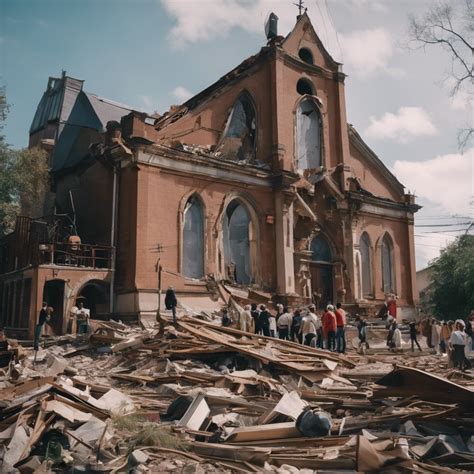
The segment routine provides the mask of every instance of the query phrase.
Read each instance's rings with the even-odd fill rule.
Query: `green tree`
[[[46,152],[38,148],[15,150],[8,145],[3,133],[3,129],[9,107],[6,99],[4,87],[0,91],[0,237],[14,230],[16,216],[20,214],[31,217],[41,217],[45,193],[48,189],[49,179],[47,156]]]
[[[444,249],[442,250],[441,254],[432,264],[433,271],[431,279],[432,281],[430,288],[430,302],[433,308],[435,314],[443,319],[451,319],[466,318],[474,308],[474,235],[462,235]]]

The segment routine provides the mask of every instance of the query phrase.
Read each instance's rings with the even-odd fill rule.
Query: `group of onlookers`
[[[255,304],[245,306],[244,310],[240,316],[238,326],[245,331],[300,343],[309,346],[326,349],[342,353],[346,351],[345,329],[346,325],[346,313],[339,302],[336,306],[328,305],[322,315],[318,315],[315,306],[311,305],[306,308],[299,308],[291,311],[289,307],[281,304],[276,304],[276,312],[272,313],[264,304],[259,305]],[[224,308],[222,315],[222,326],[230,326],[232,322],[227,308]]]

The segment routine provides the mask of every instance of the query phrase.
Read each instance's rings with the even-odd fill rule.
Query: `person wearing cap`
[[[346,321],[346,311],[342,307],[341,303],[338,302],[336,305],[336,310],[335,312],[337,328],[336,331],[336,338],[337,352],[341,353],[345,353],[346,349],[345,331]]]
[[[254,330],[255,334],[260,334],[261,330],[259,323],[259,315],[260,311],[258,310],[257,305],[256,303],[252,303],[251,306],[251,315],[254,321]]]
[[[336,348],[335,346],[337,325],[336,318],[333,305],[327,305],[326,310],[322,318],[323,331],[323,335],[326,341],[326,349],[334,352]]]

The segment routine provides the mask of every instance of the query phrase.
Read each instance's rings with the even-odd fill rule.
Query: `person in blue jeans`
[[[345,331],[346,319],[346,311],[342,309],[341,303],[337,303],[335,312],[337,328],[336,331],[336,336],[337,352],[341,353],[345,353],[346,349]]]

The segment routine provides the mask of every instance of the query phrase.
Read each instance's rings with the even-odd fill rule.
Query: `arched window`
[[[321,116],[318,108],[314,101],[310,99],[305,99],[299,105],[297,111],[296,150],[296,167],[299,169],[314,169],[322,166],[322,125]]]
[[[391,293],[395,292],[394,278],[393,257],[393,244],[391,239],[389,235],[386,233],[382,240],[381,250],[382,264],[382,285],[384,293]]]
[[[227,278],[241,284],[250,284],[252,280],[251,273],[250,250],[250,237],[251,221],[249,213],[246,207],[237,200],[232,200],[228,206],[225,213],[223,226],[224,252],[226,272]]]
[[[184,212],[183,239],[183,249],[182,272],[185,277],[198,279],[204,277],[204,216],[202,203],[196,195],[190,197],[186,204]]]
[[[362,276],[362,293],[363,297],[368,297],[373,296],[372,274],[371,267],[371,248],[370,241],[369,237],[367,233],[363,233],[360,239],[361,270]]]
[[[303,79],[299,79],[301,80],[298,80],[296,88],[298,93],[301,95],[314,95],[314,88],[312,84],[309,80]]]
[[[312,255],[312,262],[310,266],[312,291],[318,295],[318,303],[319,309],[323,308],[328,304],[333,302],[333,280],[332,253],[330,247],[326,239],[322,236],[317,236],[312,240],[310,248]]]
[[[226,129],[225,135],[220,147],[223,156],[229,159],[244,160],[254,160],[256,147],[256,110],[250,97],[247,93],[243,93],[237,100],[231,112]]]
[[[312,52],[309,49],[305,48],[301,48],[298,53],[300,59],[305,62],[309,64],[314,64]]]
[[[319,263],[332,263],[332,259],[331,250],[329,245],[325,238],[321,236],[317,236],[312,240],[311,244],[312,260]]]

